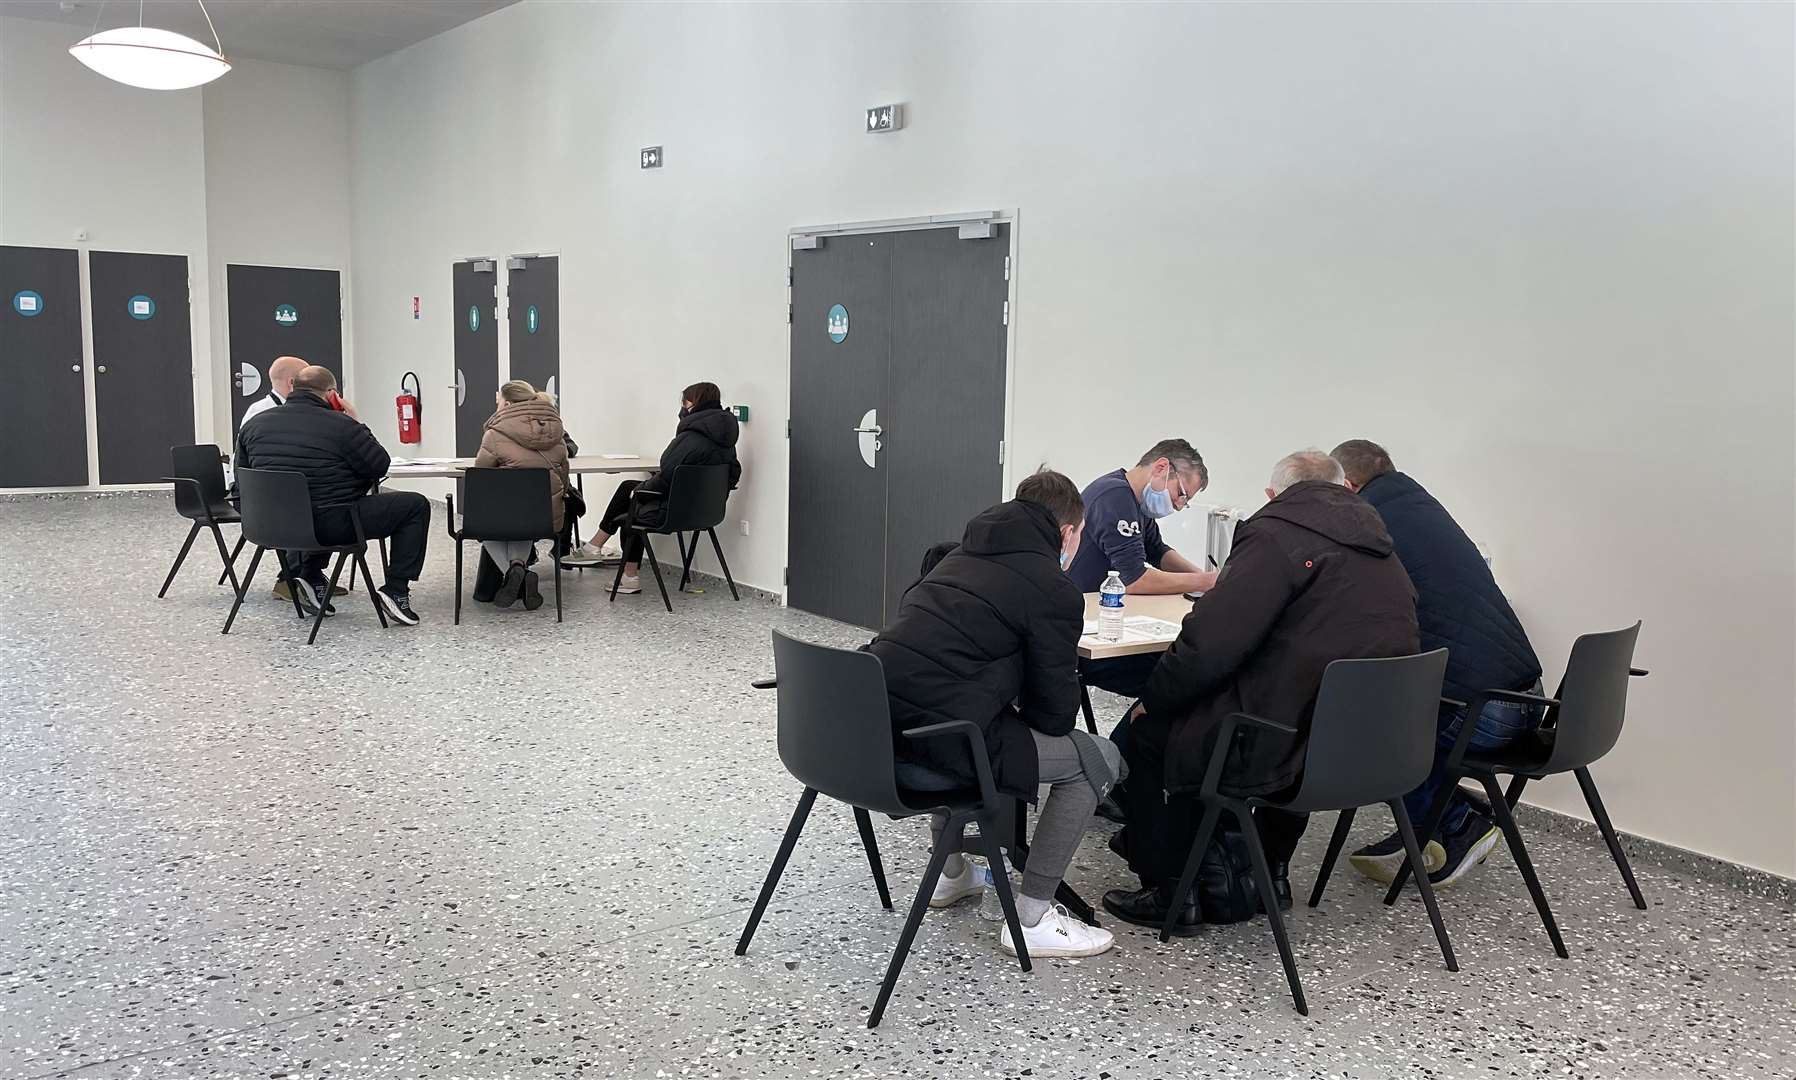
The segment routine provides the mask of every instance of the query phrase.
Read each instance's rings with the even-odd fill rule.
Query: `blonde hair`
[[[537,392],[530,382],[522,380],[509,380],[500,389],[501,396],[507,403],[520,403],[532,400],[537,397]]]
[[[559,407],[554,395],[547,391],[541,391],[536,394],[536,399],[553,407]]]

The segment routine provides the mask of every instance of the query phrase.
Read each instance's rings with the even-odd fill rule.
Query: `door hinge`
[[[791,324],[793,320],[793,305],[789,304],[787,306],[787,323]]]
[[[1008,326],[1009,305],[1008,300],[1003,302],[1002,317],[1002,325]]]
[[[790,571],[789,567],[783,568],[783,583],[789,586],[790,582]]]
[[[1007,255],[1004,260],[1004,279],[1007,283],[1010,279],[1011,269],[1011,258]]]
[[[998,464],[1002,465],[1005,463],[1006,449],[1006,445],[1005,441],[1001,440],[998,445]]]
[[[786,275],[788,288],[794,285],[794,273],[793,268],[789,266]]]
[[[792,436],[792,421],[789,417],[786,423],[786,436],[789,440]]]

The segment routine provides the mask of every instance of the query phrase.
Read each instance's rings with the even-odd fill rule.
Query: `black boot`
[[[1278,906],[1281,911],[1289,911],[1293,905],[1293,896],[1289,876],[1289,862],[1279,862],[1268,865],[1273,881],[1273,885]],[[1256,905],[1259,912],[1265,912],[1263,901]]]
[[[476,578],[472,594],[475,601],[483,603],[491,603],[505,576],[482,548],[479,559]]]
[[[1170,905],[1173,885],[1162,885],[1135,890],[1110,890],[1103,898],[1103,907],[1114,916],[1127,922],[1156,930],[1163,928]],[[1195,891],[1188,897],[1173,925],[1172,934],[1176,936],[1192,936],[1200,932],[1203,922]]]

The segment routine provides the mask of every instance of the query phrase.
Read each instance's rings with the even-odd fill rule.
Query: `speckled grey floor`
[[[1443,899],[1464,970],[1444,972],[1417,901],[1381,908],[1374,889],[1344,868],[1321,910],[1296,912],[1291,929],[1314,1015],[1292,1011],[1263,920],[1167,945],[1124,927],[1114,954],[1018,973],[970,906],[929,917],[882,1028],[862,1026],[902,916],[878,909],[846,811],[820,806],[749,957],[731,950],[798,791],[774,755],[773,699],[746,686],[769,667],[769,627],[851,644],[855,631],[716,592],[680,598],[671,617],[649,596],[604,603],[598,574],[569,580],[565,624],[550,614],[474,610],[460,629],[449,625],[449,559],[440,532],[418,599],[426,626],[381,631],[358,592],[307,650],[299,624],[260,587],[229,638],[217,634],[229,601],[203,552],[161,602],[152,595],[185,529],[159,497],[0,500],[0,1076],[164,1077],[1385,1076],[1789,1077],[1796,1069],[1796,917],[1786,905],[1651,862],[1637,867],[1652,910],[1633,910],[1605,852],[1566,835],[1539,835],[1533,849],[1573,954],[1554,958],[1506,855]],[[909,894],[923,859],[921,823],[878,824],[895,894]],[[1126,880],[1095,829],[1070,877],[1089,898]],[[1328,830],[1318,823],[1297,858],[1304,889]],[[1387,825],[1367,811],[1356,843]]]

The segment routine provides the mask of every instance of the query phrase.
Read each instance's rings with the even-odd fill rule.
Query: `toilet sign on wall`
[[[43,311],[43,297],[38,293],[31,290],[23,290],[16,293],[12,300],[13,311],[24,317],[34,317]]]
[[[276,306],[274,310],[274,321],[280,326],[291,326],[297,324],[298,320],[297,310],[293,305],[284,303]]]
[[[842,343],[849,334],[849,314],[844,305],[837,303],[829,309],[827,328],[830,339],[835,343]]]
[[[528,306],[527,311],[527,332],[530,334],[537,334],[540,324],[538,307],[533,304]]]
[[[152,298],[146,295],[139,294],[130,298],[127,308],[128,312],[133,319],[143,321],[151,319],[155,315],[156,305]]]

